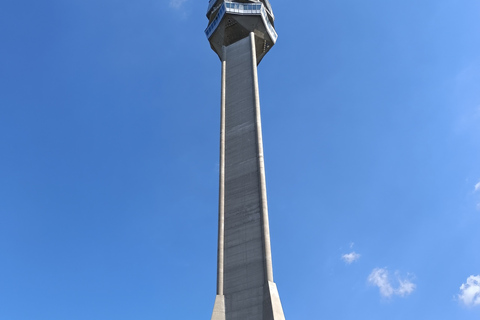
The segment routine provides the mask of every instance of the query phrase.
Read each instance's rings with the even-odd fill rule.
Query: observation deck
[[[274,17],[268,0],[232,1],[218,0],[211,0],[208,5],[207,16],[210,20],[205,32],[212,48],[222,60],[222,47],[230,45],[248,36],[252,31],[255,35],[256,48],[256,52],[258,63],[276,42],[278,36],[274,27]]]

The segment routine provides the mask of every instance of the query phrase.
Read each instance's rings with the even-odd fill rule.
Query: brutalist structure
[[[276,42],[277,36],[274,26],[274,17],[269,0],[250,0],[236,1],[210,0],[207,12],[209,23],[205,31],[212,48],[220,58],[222,65],[221,88],[221,121],[219,217],[217,291],[212,320],[285,320],[276,285],[273,278],[264,161],[257,73],[257,65]]]

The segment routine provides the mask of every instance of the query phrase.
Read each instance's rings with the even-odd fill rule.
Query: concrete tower
[[[276,285],[273,280],[263,149],[257,71],[257,65],[275,43],[277,35],[273,25],[274,19],[269,0],[210,0],[207,12],[209,23],[205,32],[213,49],[222,61],[221,92],[220,190],[219,201],[219,220],[217,294],[211,320],[285,320]]]

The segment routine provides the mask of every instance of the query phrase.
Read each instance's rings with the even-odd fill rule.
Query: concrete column
[[[266,187],[266,182],[264,161],[263,142],[261,122],[259,91],[257,66],[255,42],[255,36],[253,32],[250,34],[252,61],[252,70],[254,86],[255,111],[256,133],[257,137],[258,159],[260,191],[260,196],[263,227],[263,236],[265,255],[265,271],[267,280],[273,282],[273,274],[270,238],[267,198]]]
[[[256,44],[254,32],[247,37],[223,48],[222,67],[220,162],[218,266],[217,279],[217,295],[212,320],[285,320],[277,290],[273,280],[264,161],[257,68]]]
[[[221,91],[221,113],[220,144],[219,183],[219,210],[218,233],[218,240],[217,285],[217,295],[223,295],[224,273],[224,220],[225,174],[225,108],[226,86],[226,62],[224,59],[222,62]]]

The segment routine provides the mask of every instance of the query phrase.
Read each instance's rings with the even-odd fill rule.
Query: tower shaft
[[[222,59],[221,131],[220,156],[220,181],[217,295],[212,320],[285,320],[276,286],[273,279],[265,177],[257,70],[257,55],[255,34],[251,32],[247,37],[227,46],[223,46]]]

